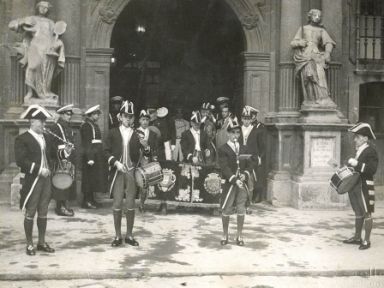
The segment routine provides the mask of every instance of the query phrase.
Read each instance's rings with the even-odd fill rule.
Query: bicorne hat
[[[366,136],[370,139],[376,139],[376,137],[371,128],[370,124],[362,122],[360,122],[355,125],[348,130],[349,131],[353,133],[361,135]]]
[[[121,107],[120,109],[120,113],[124,113],[130,115],[134,115],[134,106],[133,102],[129,102],[131,101],[127,101],[129,100],[123,102]]]
[[[53,116],[43,107],[37,104],[32,104],[34,105],[30,105],[21,115],[20,118],[23,119],[38,119],[45,120],[48,118],[52,118]]]

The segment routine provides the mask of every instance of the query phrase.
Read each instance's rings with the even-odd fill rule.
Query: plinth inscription
[[[329,167],[328,163],[330,160],[335,158],[335,149],[336,147],[335,142],[335,138],[334,138],[315,137],[317,138],[311,138],[310,167]]]

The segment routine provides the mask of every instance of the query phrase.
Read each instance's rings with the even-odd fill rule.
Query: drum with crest
[[[158,184],[163,181],[163,176],[162,167],[161,167],[159,162],[152,162],[137,168],[135,172],[135,176],[137,185],[141,188],[147,188],[154,185]]]

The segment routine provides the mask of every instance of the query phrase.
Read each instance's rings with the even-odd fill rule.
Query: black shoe
[[[34,245],[27,245],[26,250],[26,254],[30,256],[32,256],[36,255],[36,252],[34,247],[32,246]]]
[[[70,211],[65,207],[61,207],[60,209],[56,208],[55,210],[57,215],[60,216],[66,216],[70,217],[74,216],[73,210],[72,212]]]
[[[251,211],[248,207],[246,210],[246,214],[249,215],[253,214],[252,213],[252,209]]]
[[[111,244],[112,247],[116,247],[121,246],[123,242],[122,243],[122,238],[115,237]]]
[[[359,250],[365,250],[370,248],[371,244],[371,242],[369,241],[362,241],[360,247],[359,245]]]
[[[84,202],[82,206],[82,208],[89,209],[97,209],[97,207],[90,202]]]
[[[144,205],[139,205],[138,209],[139,207],[139,212],[141,213],[145,213],[145,210]]]
[[[239,246],[244,246],[244,242],[242,238],[237,237],[236,240],[236,244]]]
[[[224,246],[228,244],[228,236],[227,238],[223,238],[220,242],[221,245]]]
[[[125,238],[125,243],[126,243],[132,246],[139,246],[139,243],[132,237],[129,237]]]
[[[351,238],[344,240],[343,243],[348,244],[352,244],[359,245],[363,242],[362,241],[361,239],[356,239],[355,237],[351,237]]]
[[[98,202],[94,200],[90,202],[92,203],[91,204],[97,208],[101,208],[102,207],[102,203]]]
[[[54,249],[50,247],[47,243],[43,243],[45,244],[38,244],[37,246],[37,250],[39,251],[43,251],[49,253],[54,253],[55,251]]]

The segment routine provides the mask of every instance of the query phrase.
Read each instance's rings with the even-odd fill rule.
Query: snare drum
[[[64,190],[70,188],[73,182],[74,178],[74,168],[73,164],[69,161],[65,160],[60,160],[55,167],[54,172],[52,178],[52,185],[56,188],[62,190]]]
[[[360,176],[360,174],[354,171],[355,170],[351,167],[344,166],[336,171],[336,173],[331,177],[330,184],[337,192],[339,194],[343,194],[349,191],[358,183]]]
[[[155,185],[159,183],[163,180],[163,176],[162,169],[159,163],[157,162],[152,162],[137,168],[135,172],[135,176],[137,185],[141,188],[146,188],[150,186]]]

